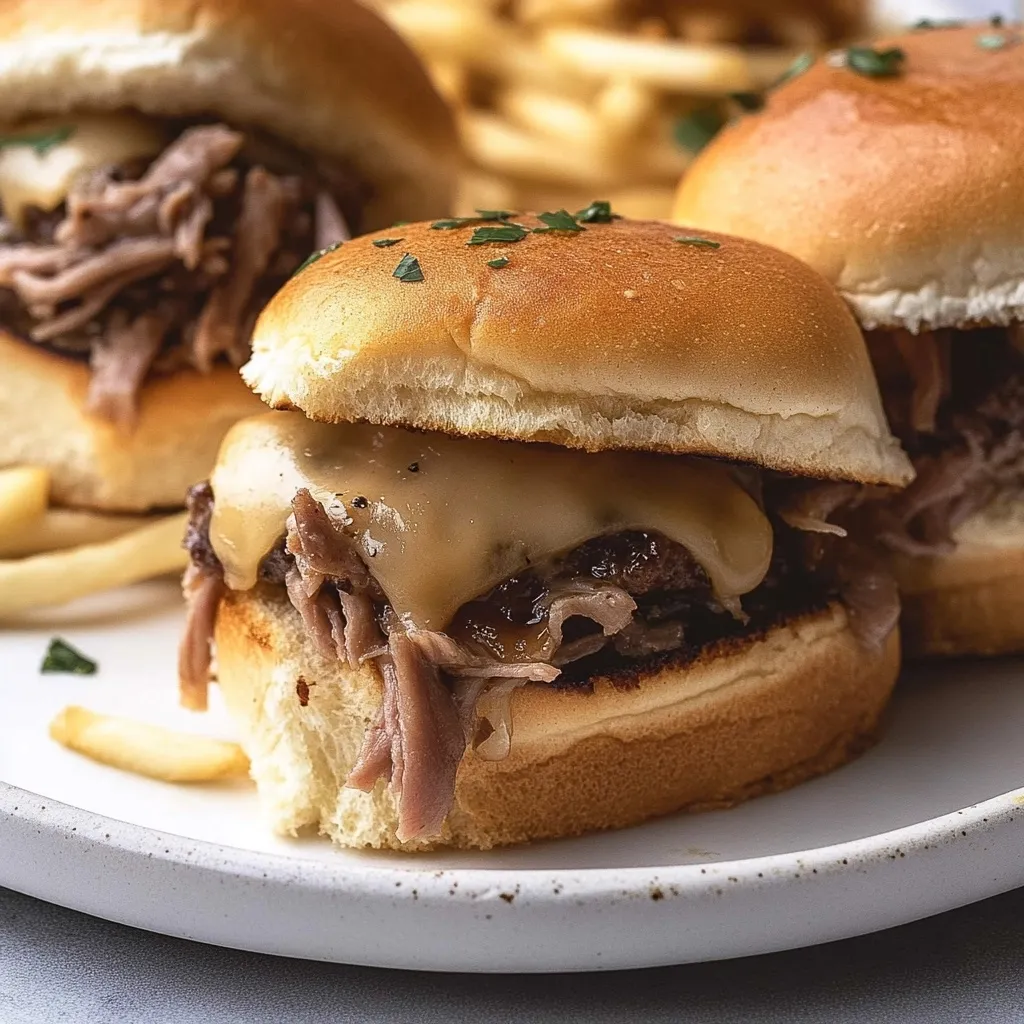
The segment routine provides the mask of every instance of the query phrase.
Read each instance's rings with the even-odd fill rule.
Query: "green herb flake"
[[[673,240],[678,243],[691,246],[713,249],[717,249],[721,247],[721,243],[708,239],[697,236],[676,236]]]
[[[676,121],[673,128],[673,136],[676,143],[682,148],[694,155],[698,154],[715,136],[724,127],[725,119],[719,110],[710,107],[696,110]]]
[[[798,56],[780,77],[774,83],[773,88],[800,76],[808,71],[813,65],[815,61],[815,55],[810,52],[804,52]]]
[[[579,232],[587,229],[579,224],[574,216],[564,209],[555,211],[541,212],[537,217],[547,226],[533,229],[533,233],[562,232]]]
[[[976,39],[976,43],[980,48],[988,50],[999,50],[1008,45],[1009,40],[1003,34],[989,33],[979,35]]]
[[[292,276],[295,276],[319,260],[325,255],[338,249],[343,243],[339,241],[320,250],[314,252],[303,261],[294,272]]]
[[[861,47],[853,46],[845,51],[845,66],[856,73],[869,77],[894,77],[902,72],[906,56],[902,49],[896,48],[877,50],[871,47]]]
[[[57,146],[63,143],[74,134],[75,128],[71,126],[63,126],[48,132],[4,135],[0,135],[0,148],[23,146],[30,147],[40,156],[44,155]]]
[[[390,225],[394,228],[398,228],[401,227],[408,226],[410,222],[408,221],[397,221]]]
[[[389,248],[405,240],[402,238],[382,238],[372,240],[372,245],[381,248]]]
[[[45,674],[54,674],[59,673],[79,675],[92,675],[97,672],[98,664],[85,656],[61,638],[55,636],[50,642],[39,671]]]
[[[494,243],[514,243],[522,241],[529,232],[519,224],[503,224],[499,226],[483,226],[475,229],[471,238],[467,241],[466,245],[480,245]]]
[[[405,253],[403,257],[393,272],[393,277],[404,283],[415,283],[422,282],[424,278],[420,265],[417,259],[409,253]]]
[[[488,266],[495,269],[502,269],[508,265],[510,261],[509,257],[504,256],[486,261]]]
[[[433,230],[455,230],[481,221],[490,222],[505,222],[515,215],[514,211],[496,210],[481,210],[476,210],[477,216],[449,218],[435,221],[430,225]]]
[[[910,27],[914,30],[936,30],[960,28],[965,23],[961,20],[953,19],[929,19],[920,19]]]
[[[734,102],[745,112],[751,113],[761,111],[765,104],[764,94],[752,92],[737,92],[729,94],[729,98]]]
[[[622,219],[619,215],[612,213],[610,201],[594,200],[586,208],[578,211],[575,215],[576,220],[583,223],[609,223],[616,219]]]

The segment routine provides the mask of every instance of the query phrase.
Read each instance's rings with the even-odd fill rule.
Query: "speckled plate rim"
[[[378,966],[471,971],[555,971],[647,966],[749,955],[848,937],[929,916],[1024,884],[1024,787],[945,815],[874,836],[810,850],[714,864],[568,870],[430,868],[310,860],[216,845],[117,821],[0,782],[0,884],[78,910],[153,931],[253,951]]]

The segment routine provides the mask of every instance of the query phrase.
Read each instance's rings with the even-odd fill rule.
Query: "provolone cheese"
[[[5,216],[17,225],[22,226],[25,206],[33,205],[48,212],[63,202],[75,178],[80,174],[135,158],[158,155],[166,141],[158,123],[138,115],[127,113],[78,114],[21,124],[14,128],[0,129],[0,138],[19,139],[41,137],[70,128],[67,138],[41,151],[26,143],[8,143],[0,147],[0,202]]]
[[[462,605],[528,566],[573,549],[590,538],[629,529],[655,530],[686,547],[706,570],[718,595],[732,598],[756,588],[767,571],[772,549],[772,529],[763,512],[722,463],[679,457],[617,452],[590,454],[543,445],[461,438],[365,425],[314,424],[299,413],[277,411],[239,425],[226,437],[212,481],[215,500],[210,536],[230,587],[245,590],[255,585],[260,562],[283,535],[295,492],[304,487],[338,517],[350,517],[346,528],[395,611],[410,625],[441,630]]]

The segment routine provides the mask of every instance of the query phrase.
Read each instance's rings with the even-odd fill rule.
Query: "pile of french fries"
[[[729,115],[729,95],[758,92],[777,80],[801,53],[819,50],[862,31],[862,0],[779,0],[771,4],[749,0],[466,0],[366,0],[383,14],[422,56],[437,87],[455,109],[469,163],[460,191],[458,214],[480,209],[582,208],[596,196],[611,200],[617,212],[636,217],[667,217],[676,184],[692,158],[694,146],[687,136],[686,119]]]
[[[51,507],[49,503],[50,479],[46,468],[27,466],[0,470],[0,621],[36,608],[67,602],[99,591],[182,570],[188,560],[182,546],[186,513],[163,516],[112,515]]]

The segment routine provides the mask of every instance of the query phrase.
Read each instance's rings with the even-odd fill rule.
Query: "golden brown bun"
[[[1016,500],[975,516],[956,531],[956,548],[947,555],[925,559],[899,558],[894,565],[902,596],[902,630],[907,657],[1007,654],[1024,650],[1024,501]]]
[[[870,78],[818,60],[810,70],[770,93],[764,111],[739,118],[703,151],[679,186],[672,219],[680,223],[739,234],[775,245],[808,262],[838,286],[866,327],[899,326],[911,329],[1011,322],[1024,318],[1024,217],[1024,62],[1019,44],[989,50],[977,44],[979,35],[1001,34],[989,24],[921,31],[878,42],[878,49],[897,45],[907,53],[902,75]]]
[[[133,433],[125,433],[109,421],[87,414],[84,409],[90,371],[85,363],[58,355],[0,332],[0,467],[28,464],[45,466],[52,471],[51,503],[107,511],[140,512],[155,508],[183,506],[186,488],[207,476],[215,463],[220,441],[234,422],[264,409],[231,367],[217,367],[209,376],[186,370],[148,381],[141,390],[139,424]]]
[[[474,227],[436,231],[424,222],[384,233],[403,240],[393,247],[376,248],[367,236],[346,244],[296,275],[268,306],[257,325],[245,378],[272,407],[300,409],[315,421],[360,420],[465,434],[557,443],[589,450],[628,448],[716,455],[816,477],[904,483],[912,475],[908,461],[886,425],[869,359],[857,326],[835,291],[822,278],[781,252],[743,240],[714,234],[720,248],[679,244],[680,229],[653,222],[620,220],[575,233],[530,234],[517,244],[467,246]],[[392,275],[406,251],[418,259],[424,281],[402,282]],[[486,262],[504,255],[510,262],[496,270]],[[524,214],[526,226],[541,223]]]
[[[351,0],[0,0],[0,122],[74,110],[113,110],[128,107],[165,117],[212,115],[239,126],[257,125],[309,152],[347,159],[374,189],[364,220],[368,227],[448,212],[458,150],[451,116],[413,53],[378,16]]]
[[[598,680],[593,694],[530,685],[514,694],[512,752],[504,762],[488,762],[468,752],[459,770],[455,805],[437,845],[483,848],[634,824],[656,815],[730,805],[749,797],[785,788],[842,764],[870,744],[898,672],[899,646],[895,633],[882,654],[871,654],[853,639],[843,608],[834,606],[738,648],[705,655],[682,670],[666,668],[644,677],[637,688],[619,689]],[[216,632],[220,684],[229,709],[238,721],[265,812],[273,828],[284,834],[315,828],[343,846],[419,849],[431,844],[400,844],[395,837],[395,800],[382,782],[369,794],[344,788],[343,782],[380,701],[379,681],[370,666],[356,672],[322,657],[306,637],[298,616],[281,592],[266,588],[229,595],[221,605]],[[308,706],[301,706],[296,688],[300,678],[308,688]]]

